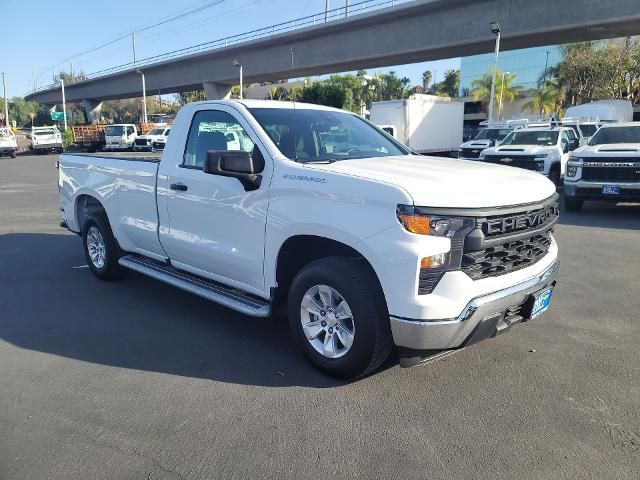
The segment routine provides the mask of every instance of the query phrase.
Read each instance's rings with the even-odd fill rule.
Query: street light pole
[[[64,131],[66,132],[68,125],[67,126],[66,105],[65,88],[64,84],[64,80],[61,75],[60,82],[61,82],[62,100],[63,111],[64,123]]]
[[[491,87],[489,108],[488,117],[488,122],[490,126],[493,121],[493,107],[495,95],[495,88],[497,69],[499,52],[500,38],[501,33],[499,25],[497,21],[491,23],[491,31],[496,35],[495,50],[495,55],[492,80]]]
[[[4,107],[4,125],[5,127],[9,125],[8,106],[6,90],[5,72],[2,72],[3,89]]]
[[[143,123],[147,123],[147,114],[146,93],[146,88],[145,77],[144,73],[140,70],[136,70],[141,76],[142,80],[143,110]]]
[[[330,5],[330,0],[325,0],[325,19],[324,17],[325,24],[328,20],[328,13]]]

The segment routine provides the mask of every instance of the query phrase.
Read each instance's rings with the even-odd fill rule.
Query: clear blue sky
[[[52,66],[56,64],[56,72],[71,70],[71,60],[62,60],[145,27],[154,26],[136,34],[136,49],[138,59],[248,31],[324,11],[326,0],[218,0],[218,4],[159,26],[155,26],[166,18],[213,2],[202,0],[107,1],[97,0],[2,0],[0,4],[4,20],[3,47],[0,59],[0,70],[6,72],[8,96],[22,96],[32,88],[34,66],[38,85],[52,82]],[[132,61],[131,37],[126,37],[98,50],[72,59],[74,71],[90,72]],[[414,84],[420,84],[422,71],[428,69],[437,74],[435,80],[441,80],[446,69],[459,68],[460,58],[402,66],[390,66],[379,70],[394,70],[401,76],[408,76]],[[330,0],[331,9],[344,6],[345,0]],[[362,0],[350,0],[351,5]]]

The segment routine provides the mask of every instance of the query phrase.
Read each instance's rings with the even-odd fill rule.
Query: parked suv
[[[575,150],[570,156],[564,181],[564,194],[565,204],[568,210],[576,211],[581,209],[585,200],[593,200],[613,202],[640,200],[640,121],[631,123],[605,124],[596,132],[587,145]]]
[[[480,161],[511,166],[536,171],[546,176],[557,185],[564,174],[570,151],[578,147],[578,140],[573,130],[567,127],[553,127],[549,128],[529,128],[514,130],[502,141],[501,145],[483,150],[479,157]]]

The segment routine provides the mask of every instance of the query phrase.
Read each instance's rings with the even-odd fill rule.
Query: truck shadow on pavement
[[[570,212],[566,210],[562,201],[559,222],[560,224],[587,227],[640,230],[640,204],[635,203],[615,204],[592,202],[585,202],[583,209],[578,212]]]
[[[245,316],[130,271],[120,282],[103,282],[94,277],[84,265],[80,239],[71,234],[0,234],[0,338],[22,348],[98,364],[241,384],[276,387],[303,386],[322,388],[339,386],[345,384],[323,374],[310,365],[294,345],[286,319],[258,319]]]

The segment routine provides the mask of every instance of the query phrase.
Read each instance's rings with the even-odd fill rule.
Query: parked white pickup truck
[[[560,184],[561,179],[564,174],[570,151],[578,147],[578,138],[570,127],[552,127],[550,128],[529,128],[514,130],[503,140],[499,146],[488,148],[481,152],[479,160],[483,162],[501,164],[536,171],[546,176],[556,185]]]
[[[160,142],[165,143],[170,131],[170,126],[159,126],[152,129],[146,134],[137,136],[134,141],[133,150],[136,151],[152,151],[154,141],[155,142]]]
[[[572,152],[568,164],[564,184],[564,195],[565,205],[568,210],[575,211],[582,209],[585,200],[603,201],[616,203],[626,201],[636,202],[640,200],[640,122],[606,124],[600,128],[590,140],[588,144]]]
[[[9,127],[0,127],[0,156],[4,155],[8,155],[12,157],[12,158],[16,158],[17,154],[18,146],[15,134]]]
[[[40,127],[32,127],[30,136],[31,140],[30,149],[41,153],[52,151],[60,153],[63,151],[63,145],[62,136],[57,126],[44,126]]]
[[[294,339],[312,363],[333,375],[352,378],[372,372],[386,359],[395,343],[403,366],[413,365],[437,351],[460,348],[500,333],[515,323],[537,317],[547,308],[559,265],[552,231],[558,215],[556,186],[539,174],[509,167],[414,155],[407,148],[357,115],[330,108],[299,103],[241,100],[191,103],[179,111],[162,156],[62,154],[59,163],[59,191],[64,225],[82,236],[86,260],[92,272],[102,279],[116,279],[126,267],[255,317],[268,317],[280,306],[286,306]],[[337,136],[344,141],[327,149],[322,141]],[[233,130],[242,141],[230,142],[226,134]]]

